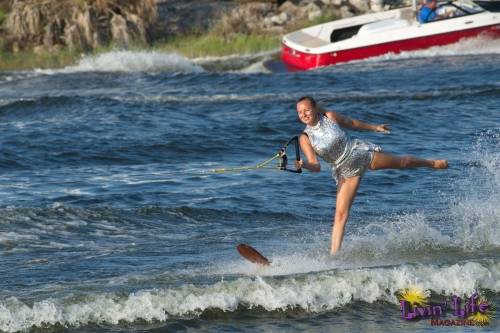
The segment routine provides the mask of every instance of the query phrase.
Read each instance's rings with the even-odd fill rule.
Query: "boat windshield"
[[[439,18],[433,21],[449,19],[464,16],[476,14],[484,11],[484,9],[474,3],[470,1],[464,0],[459,0],[457,1],[447,1],[439,2],[437,7],[435,11]]]
[[[474,14],[485,11],[484,10],[484,9],[479,6],[471,1],[461,0],[459,1],[450,1],[443,4],[441,5],[444,6],[450,6],[455,8],[461,12],[461,15]]]
[[[500,12],[500,1],[490,0],[474,0],[474,4],[475,3],[487,11],[492,12]]]

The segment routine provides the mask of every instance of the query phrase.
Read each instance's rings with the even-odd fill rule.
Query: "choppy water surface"
[[[300,332],[408,330],[423,331],[439,330],[425,320],[406,322],[400,316],[397,292],[414,285],[430,292],[436,300],[480,290],[498,309],[500,286],[500,207],[500,45],[497,41],[473,40],[458,45],[359,62],[307,72],[269,71],[271,54],[188,60],[177,55],[124,52],[112,52],[61,70],[0,72],[0,331],[70,331],[81,332],[114,331],[185,331]],[[388,152],[450,159],[448,171],[417,170],[368,172],[364,178],[349,221],[342,255],[331,259],[328,252],[336,186],[325,163],[320,174],[261,171],[212,174],[211,169],[254,164],[272,156],[289,138],[303,130],[294,111],[294,100],[306,94],[316,97],[323,105],[345,115],[370,122],[391,124],[392,134],[350,133],[379,144]],[[274,262],[271,268],[261,269],[241,260],[234,247],[243,242],[257,247]],[[498,331],[498,317],[480,331]]]

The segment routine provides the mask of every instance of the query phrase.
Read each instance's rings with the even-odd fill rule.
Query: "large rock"
[[[383,0],[371,0],[370,3],[370,9],[375,12],[379,12],[384,10],[384,4]]]
[[[166,0],[168,1],[157,1],[158,15],[158,20],[155,21],[152,27],[152,37],[156,40],[168,39],[168,37],[196,32],[205,32],[209,30],[223,18],[226,19],[227,14],[237,7],[246,4],[239,4],[234,1],[227,1],[217,0],[213,1],[203,0]]]
[[[6,21],[5,26],[9,42],[5,44],[12,50],[18,49],[21,45],[24,48],[33,48],[40,45],[50,48],[56,45],[64,45],[72,48],[86,50],[106,45],[111,42],[116,42],[128,45],[133,42],[145,42],[148,38],[148,29],[157,17],[156,5],[154,0],[123,0],[119,1],[93,0],[76,1],[72,0],[47,1],[42,0],[13,0],[12,9]]]
[[[275,25],[272,18],[273,14],[277,12],[277,5],[269,2],[249,2],[236,7],[223,15],[219,21],[215,24],[215,28],[220,32],[224,34],[241,33],[247,33],[262,32]]]
[[[340,14],[342,18],[352,17],[356,15],[354,14],[349,6],[342,6],[340,9]]]
[[[271,22],[275,25],[283,25],[288,22],[289,18],[290,20],[290,15],[286,12],[282,12],[281,14],[275,15],[270,17]]]
[[[321,0],[322,3],[326,6],[339,6],[343,3],[349,1],[347,0]]]
[[[325,5],[321,2],[319,1],[315,1],[309,3],[305,6],[301,8],[305,14],[304,16],[305,16],[310,20],[312,20],[320,16],[321,16],[322,11],[322,7]]]
[[[289,15],[292,16],[296,16],[299,10],[300,10],[298,5],[297,5],[291,1],[286,1],[277,9],[281,12],[285,12]]]
[[[370,9],[370,0],[349,0],[350,5],[356,9],[356,12],[360,13],[364,13],[369,11]]]
[[[110,22],[111,26],[111,35],[113,40],[118,43],[124,45],[128,45],[130,41],[130,38],[127,29],[127,22],[123,16],[119,15],[114,15],[111,20]]]

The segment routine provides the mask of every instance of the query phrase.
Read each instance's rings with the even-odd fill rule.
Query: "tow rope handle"
[[[286,150],[289,145],[293,143],[295,147],[295,157],[296,161],[300,161],[301,160],[300,155],[300,149],[298,140],[298,136],[295,136],[290,139],[280,151],[278,154],[279,154],[280,158],[279,169],[282,170],[291,172],[296,173],[302,173],[302,169],[288,169],[287,167],[288,163],[288,159],[286,154]]]

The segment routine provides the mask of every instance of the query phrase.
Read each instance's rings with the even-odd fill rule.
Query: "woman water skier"
[[[341,247],[345,229],[345,225],[362,176],[367,169],[375,170],[384,169],[400,169],[426,167],[436,169],[445,169],[449,166],[447,160],[429,160],[406,156],[400,157],[381,152],[381,148],[371,143],[356,139],[352,140],[341,128],[389,133],[388,125],[373,125],[345,117],[335,112],[325,110],[318,106],[313,97],[305,96],[298,100],[296,105],[299,120],[307,126],[299,138],[300,147],[308,161],[299,160],[295,162],[297,169],[304,168],[314,172],[320,172],[320,165],[317,158],[319,156],[332,165],[332,173],[337,181],[337,189],[336,206],[334,216],[331,244],[331,255],[337,254]]]

